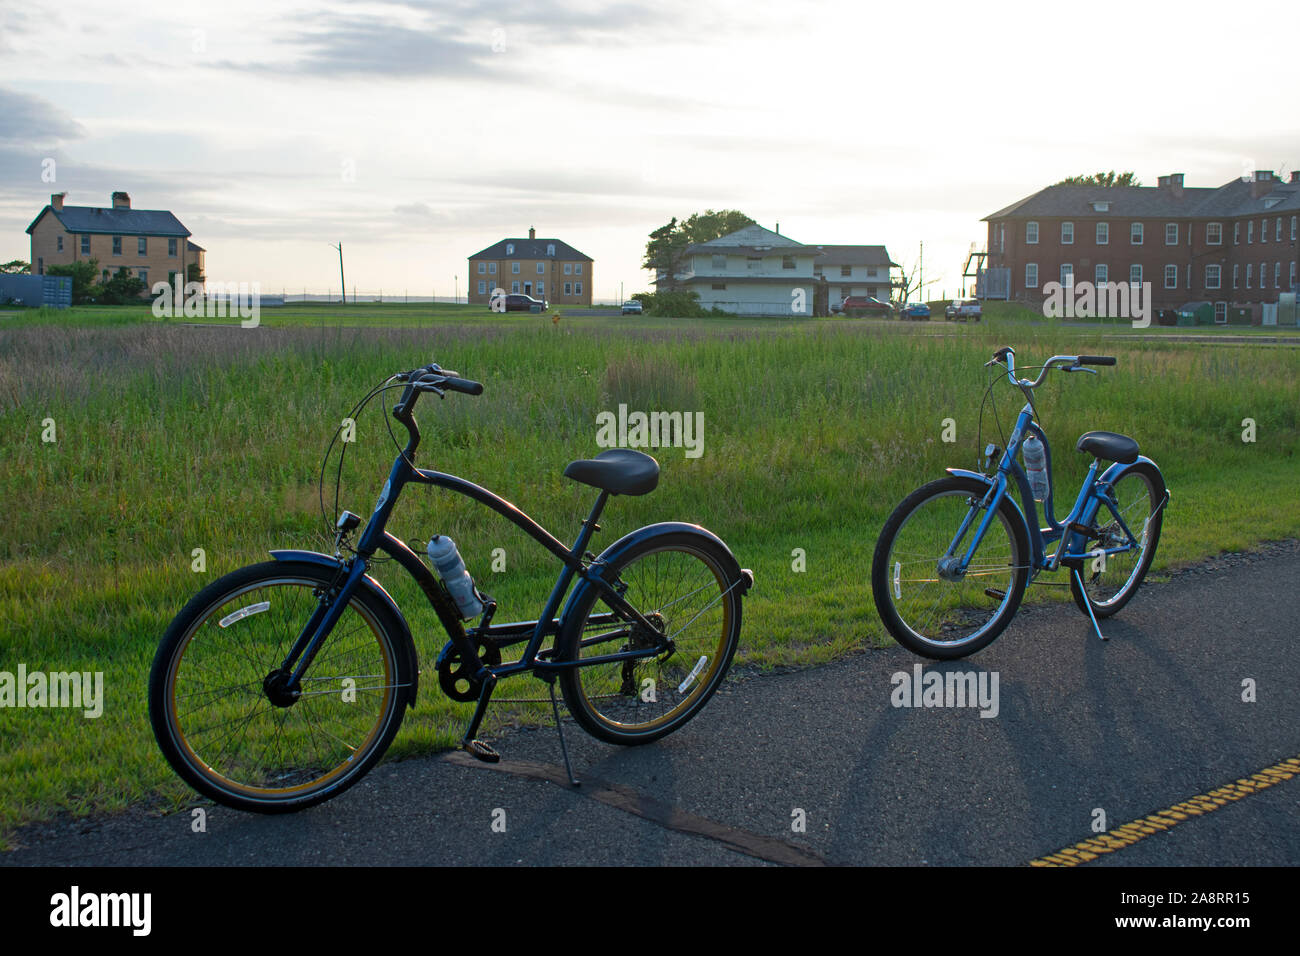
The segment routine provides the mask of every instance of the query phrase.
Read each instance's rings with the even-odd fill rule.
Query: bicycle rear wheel
[[[1019,607],[1028,579],[1030,552],[1026,527],[1010,498],[1004,496],[968,567],[959,577],[940,564],[951,555],[963,557],[987,512],[979,506],[989,487],[974,479],[952,476],[929,483],[913,492],[891,513],[876,543],[871,572],[873,596],[883,623],[898,643],[919,655],[933,659],[951,659],[966,656],[988,645],[1003,631]],[[960,542],[954,538],[968,515],[972,519]]]
[[[1099,533],[1087,541],[1087,550],[1130,547],[1129,551],[1085,559],[1079,573],[1083,580],[1083,590],[1075,574],[1070,575],[1071,591],[1080,610],[1087,614],[1089,604],[1096,617],[1106,617],[1117,613],[1132,597],[1142,582],[1154,557],[1161,531],[1166,488],[1161,472],[1151,463],[1137,462],[1124,470],[1112,485],[1113,501],[1106,501],[1099,509],[1093,523]],[[1132,541],[1124,526],[1132,533]]]
[[[268,813],[299,810],[339,794],[359,780],[378,761],[394,737],[404,714],[409,671],[393,613],[366,591],[356,592],[305,674],[299,696],[281,694],[274,675],[335,578],[331,570],[307,563],[274,561],[243,568],[215,581],[192,599],[170,625],[158,648],[149,681],[149,715],[160,749],[178,775],[203,795],[232,808]]]
[[[685,532],[673,532],[650,537],[613,560],[603,574],[631,605],[653,624],[653,632],[619,617],[591,587],[574,613],[577,624],[563,639],[559,660],[580,660],[658,645],[667,636],[672,648],[661,655],[585,666],[562,671],[559,679],[566,705],[576,721],[592,735],[607,742],[628,745],[649,743],[678,729],[699,712],[723,680],[736,649],[741,626],[742,597],[740,579],[731,579],[729,554],[707,536]]]

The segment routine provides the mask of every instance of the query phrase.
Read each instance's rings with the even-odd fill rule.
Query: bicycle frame
[[[1035,420],[1032,404],[1027,402],[1022,409],[994,474],[988,475],[963,469],[947,468],[947,472],[957,476],[974,478],[990,485],[987,494],[966,516],[949,546],[947,556],[954,556],[980,509],[986,510],[974,536],[957,565],[958,573],[965,572],[1008,490],[1010,483],[1014,481],[1029,512],[1028,516],[1017,506],[1017,512],[1025,523],[1031,548],[1030,581],[1042,571],[1054,571],[1063,563],[1069,565],[1098,555],[1103,549],[1107,556],[1132,551],[1140,542],[1124,521],[1113,495],[1113,484],[1128,465],[1113,463],[1098,477],[1099,460],[1094,458],[1068,516],[1062,521],[1057,521],[1054,514],[1053,487],[1049,484],[1048,496],[1043,503],[1045,527],[1040,526],[1037,506],[1026,474],[1016,457],[1026,436],[1032,433],[1044,444],[1047,470],[1051,474],[1051,451],[1047,435]],[[1108,506],[1128,539],[1125,546],[1080,550],[1086,543],[1085,530],[1091,527],[1102,504]],[[1058,546],[1049,558],[1047,550],[1054,542]],[[1139,456],[1137,462],[1151,462],[1144,456]]]
[[[413,460],[421,436],[409,408],[414,402],[408,394],[394,411],[394,417],[406,425],[411,439],[394,461],[371,516],[359,538],[353,558],[346,561],[313,552],[286,551],[272,552],[277,559],[323,560],[337,567],[344,580],[326,600],[321,600],[280,667],[291,674],[287,685],[296,688],[357,588],[365,581],[378,585],[365,576],[375,551],[382,550],[394,558],[418,583],[464,661],[478,661],[476,643],[464,629],[460,616],[440,582],[407,546],[384,529],[404,487],[411,482],[445,488],[491,508],[532,537],[563,564],[540,617],[533,621],[481,626],[472,631],[473,636],[501,647],[529,641],[519,660],[487,667],[495,679],[529,671],[552,673],[576,667],[639,659],[662,653],[663,646],[646,647],[569,662],[547,660],[541,646],[546,637],[559,634],[565,618],[555,615],[575,576],[597,589],[615,613],[593,615],[592,622],[615,624],[629,619],[654,633],[655,627],[594,570],[600,562],[584,563],[587,548],[610,493],[602,490],[570,549],[514,504],[474,483],[450,474],[414,467]]]

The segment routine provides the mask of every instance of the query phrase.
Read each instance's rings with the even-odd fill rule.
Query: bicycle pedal
[[[501,755],[488,744],[480,740],[476,739],[462,743],[462,748],[480,761],[488,763],[499,763]]]
[[[993,588],[986,588],[984,594],[989,597],[997,600],[1001,600],[1006,597],[1006,592],[1004,590]]]

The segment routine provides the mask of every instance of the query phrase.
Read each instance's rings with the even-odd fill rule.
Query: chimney
[[[1256,170],[1252,175],[1250,193],[1252,199],[1259,198],[1271,192],[1274,180],[1273,172],[1269,170]]]
[[[62,211],[66,192],[61,192],[51,195],[50,204],[54,211]]]
[[[775,222],[775,231],[778,236],[780,232],[779,222]]]
[[[531,240],[535,239],[535,228],[530,227],[529,232],[529,239]]]
[[[1290,183],[1296,184],[1300,184],[1300,170],[1296,170],[1291,172],[1290,177]]]
[[[130,209],[130,197],[126,192],[120,191],[115,191],[112,195],[112,207],[115,209],[119,208]]]
[[[1170,175],[1158,176],[1158,188],[1168,188],[1170,183]]]
[[[1182,199],[1184,188],[1184,173],[1178,173],[1176,174],[1170,174],[1169,178],[1171,194],[1176,199]]]

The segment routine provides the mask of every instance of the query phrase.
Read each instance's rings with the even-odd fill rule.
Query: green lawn
[[[1042,423],[1056,440],[1056,480],[1075,484],[1085,468],[1072,443],[1084,429],[1103,428],[1132,434],[1160,465],[1173,492],[1155,570],[1299,533],[1300,350],[1247,345],[1227,349],[1109,337],[1110,329],[1063,329],[994,310],[979,324],[877,320],[713,319],[494,315],[477,306],[333,305],[266,309],[257,330],[155,321],[146,308],[98,308],[0,317],[0,492],[7,518],[0,551],[0,669],[104,671],[106,704],[98,720],[61,710],[0,710],[0,832],[64,809],[81,814],[142,801],[173,808],[194,798],[162,761],[148,727],[144,686],[156,643],[171,617],[205,583],[280,547],[326,548],[316,491],[321,456],[334,428],[366,389],[390,374],[434,360],[486,383],[482,397],[423,398],[421,464],[463,474],[514,501],[562,538],[572,539],[593,495],[560,475],[568,460],[595,454],[596,414],[618,407],[704,412],[704,455],[690,460],[681,449],[651,449],[663,466],[660,487],[648,497],[612,500],[596,548],[645,523],[676,518],[708,525],[755,574],[737,665],[752,668],[817,662],[884,639],[866,581],[875,538],[888,513],[907,492],[952,466],[975,467],[979,402],[993,348],[1012,344],[1022,365],[1059,352],[1116,354],[1120,364],[1099,376],[1056,376],[1040,391]],[[549,555],[497,515],[447,493],[415,488],[401,502],[389,528],[418,547],[435,531],[453,536],[476,578],[501,604],[498,621],[535,617],[556,570]],[[367,515],[394,454],[381,412],[392,400],[374,403],[360,420],[343,471],[342,506]],[[430,675],[391,752],[397,756],[445,748],[460,736],[470,706],[448,704]],[[427,667],[443,642],[415,587],[385,568],[376,573],[408,614]],[[1020,405],[1004,387],[997,406],[1005,429]],[[496,726],[544,712],[499,707]],[[525,678],[502,688],[534,695],[542,686]],[[506,550],[506,572],[489,570],[493,548]],[[940,439],[946,418],[956,421],[956,443]],[[1245,418],[1255,420],[1256,442],[1241,441]],[[205,550],[206,571],[191,571],[195,548]],[[806,553],[806,572],[792,571],[793,550]],[[1044,588],[1031,599],[1065,599]]]

